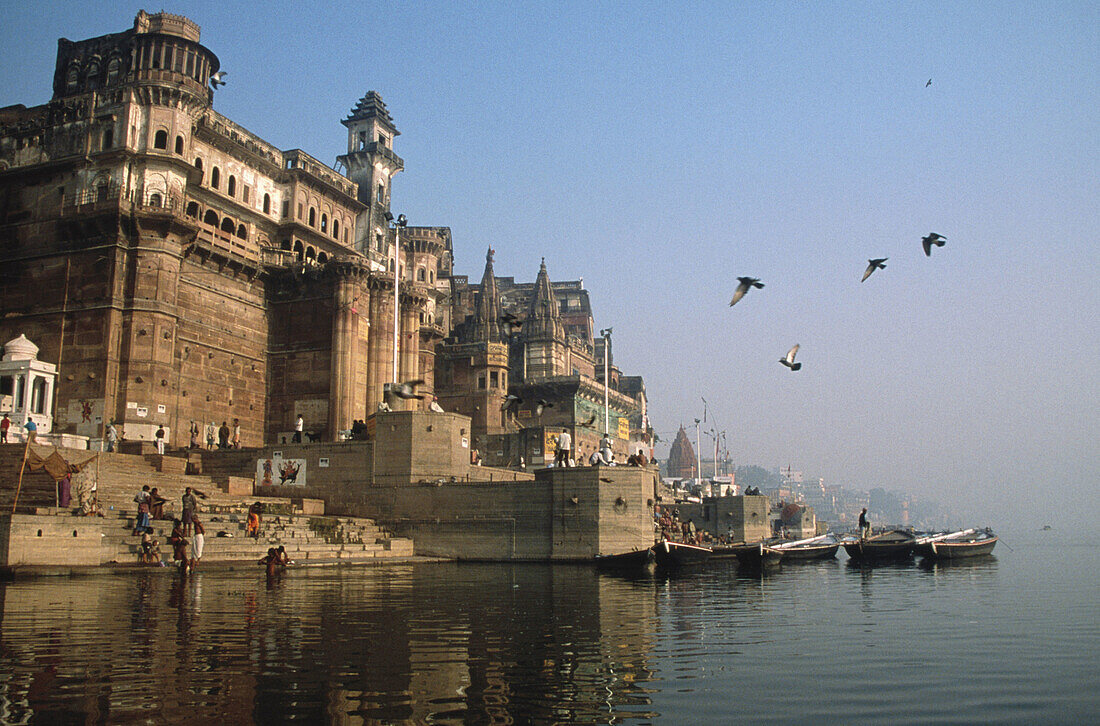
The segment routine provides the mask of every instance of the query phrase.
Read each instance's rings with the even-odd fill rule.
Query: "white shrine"
[[[17,338],[9,341],[3,345],[3,355],[0,361],[0,415],[6,413],[10,419],[9,441],[25,440],[26,432],[24,426],[28,420],[33,420],[37,427],[38,435],[48,434],[52,431],[54,394],[57,372],[57,365],[37,360],[38,347],[22,334]]]

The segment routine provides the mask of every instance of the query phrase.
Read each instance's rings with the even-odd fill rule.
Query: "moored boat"
[[[796,541],[776,543],[771,546],[775,549],[783,552],[783,561],[802,561],[834,558],[841,544],[832,533],[815,537]]]
[[[655,555],[657,566],[669,568],[701,564],[711,556],[711,548],[696,545],[666,540],[662,540],[654,546],[653,550]]]
[[[757,568],[779,565],[784,556],[784,552],[762,542],[732,546],[740,565]]]
[[[595,560],[598,567],[611,569],[643,569],[655,561],[655,555],[653,546],[642,549],[621,553],[602,555],[596,555]]]
[[[851,559],[861,561],[892,560],[906,559],[912,557],[916,537],[910,532],[902,530],[891,530],[866,538],[854,538],[843,540],[842,545]]]
[[[915,545],[915,552],[924,557],[936,559],[957,559],[987,555],[991,553],[999,539],[989,528],[985,529],[970,529],[949,533],[928,536],[918,539]]]

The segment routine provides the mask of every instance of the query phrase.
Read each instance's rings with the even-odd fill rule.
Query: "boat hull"
[[[740,565],[751,567],[766,567],[778,565],[784,558],[784,551],[758,543],[736,546],[733,549]]]
[[[598,567],[610,569],[642,569],[654,563],[655,559],[654,547],[639,550],[611,555],[598,555],[595,559]]]
[[[909,533],[900,530],[896,530],[865,539],[843,541],[842,545],[850,559],[860,561],[879,561],[902,560],[912,558],[917,539]]]
[[[677,542],[663,541],[654,546],[653,550],[655,555],[656,563],[659,567],[670,568],[682,567],[702,564],[709,559],[711,552],[709,548]]]
[[[783,548],[783,561],[806,561],[824,559],[834,559],[840,547],[840,543],[831,543],[833,544]]]
[[[974,542],[936,542],[919,545],[916,552],[924,557],[940,560],[961,559],[983,556],[991,554],[997,542],[997,537]]]

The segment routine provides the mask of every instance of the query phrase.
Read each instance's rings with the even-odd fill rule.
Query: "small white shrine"
[[[57,373],[57,365],[37,360],[38,347],[22,334],[17,338],[9,341],[3,345],[3,355],[0,361],[0,415],[7,413],[12,423],[9,432],[9,441],[25,440],[26,432],[23,425],[29,420],[34,420],[38,434],[48,434],[52,430],[54,391]]]

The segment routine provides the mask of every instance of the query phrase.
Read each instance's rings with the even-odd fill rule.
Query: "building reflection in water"
[[[646,683],[651,679],[658,602],[653,581],[604,576],[584,566],[441,564],[378,568],[291,570],[268,584],[261,572],[201,572],[185,577],[173,572],[145,571],[131,575],[27,580],[0,584],[0,722],[19,724],[35,720],[97,722],[148,720],[159,723],[304,721],[347,724],[443,722],[520,723],[535,721],[606,721],[649,717]]]

